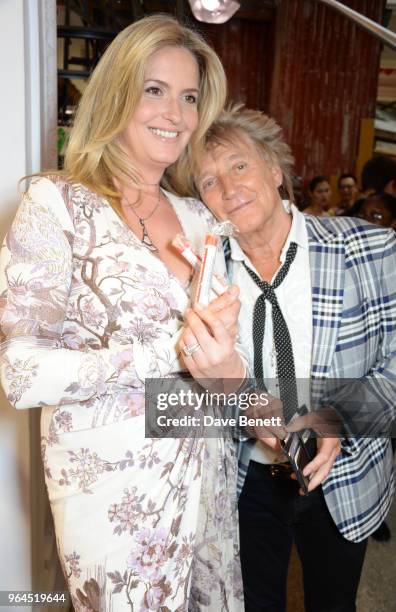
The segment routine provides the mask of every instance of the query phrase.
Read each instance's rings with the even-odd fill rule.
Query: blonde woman
[[[66,156],[64,172],[35,178],[21,204],[2,251],[1,265],[3,354],[1,365],[2,384],[9,400],[16,408],[42,407],[42,454],[61,561],[75,610],[137,611],[150,610],[241,610],[235,524],[233,448],[222,440],[144,438],[144,379],[165,377],[186,369],[199,377],[244,377],[244,363],[235,348],[235,329],[239,305],[232,288],[209,309],[189,309],[191,270],[169,246],[176,233],[185,232],[195,248],[200,249],[210,217],[203,205],[195,199],[181,199],[159,187],[165,170],[178,160],[181,174],[189,167],[191,152],[199,148],[203,135],[220,111],[225,99],[225,78],[219,59],[200,37],[168,16],[152,16],[133,24],[118,35],[100,61],[81,100]]]

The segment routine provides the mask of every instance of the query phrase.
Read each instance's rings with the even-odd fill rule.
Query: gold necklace
[[[146,246],[149,250],[154,252],[158,252],[158,248],[154,244],[148,232],[146,227],[145,222],[151,218],[158,208],[160,203],[161,193],[160,189],[158,189],[158,199],[154,207],[150,213],[145,217],[141,217],[135,210],[136,206],[135,205],[139,200],[141,196],[141,192],[139,190],[139,195],[137,201],[131,204],[124,195],[124,198],[127,203],[129,209],[131,210],[138,220],[143,230],[143,234],[141,239],[141,243]]]

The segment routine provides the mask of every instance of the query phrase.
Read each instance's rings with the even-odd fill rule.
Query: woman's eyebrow
[[[168,86],[168,83],[159,79],[153,78],[147,78],[144,80],[144,84],[151,82],[153,82],[164,86]]]
[[[148,78],[144,80],[144,85],[145,85],[150,82],[158,84],[164,87],[169,87],[169,83],[166,82],[160,79],[152,78]],[[199,93],[199,89],[193,86],[194,87],[188,87],[182,90],[184,92],[194,92]]]

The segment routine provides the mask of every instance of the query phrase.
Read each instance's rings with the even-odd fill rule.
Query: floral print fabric
[[[80,185],[49,177],[36,179],[23,199],[1,253],[1,324],[2,342],[1,379],[8,399],[16,408],[42,407],[41,450],[62,566],[76,611],[198,611],[243,610],[236,523],[236,460],[231,440],[175,439],[146,439],[144,433],[144,378],[172,376],[181,370],[177,349],[184,311],[189,304],[189,295],[161,260],[144,247],[107,201]],[[212,218],[199,201],[167,195],[193,247],[202,251],[203,236]]]

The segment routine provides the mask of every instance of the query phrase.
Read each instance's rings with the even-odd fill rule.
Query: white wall
[[[0,102],[0,236],[4,235],[14,214],[18,201],[17,182],[22,176],[41,169],[41,140],[42,126],[40,122],[40,87],[39,18],[42,0],[1,0],[0,5],[0,70],[2,89]],[[12,409],[1,392],[0,402],[0,590],[30,590],[32,583],[31,544],[30,451],[29,412]]]
[[[1,393],[0,400],[0,488],[2,495],[0,510],[0,590],[30,589],[31,583],[30,507],[29,490],[29,420],[27,412],[16,413],[7,403]],[[24,11],[23,0],[3,0],[0,4],[0,21],[2,34],[0,38],[0,70],[2,86],[0,101],[0,232],[3,236],[14,213],[17,200],[17,180],[27,172],[26,156],[25,85],[24,29]]]

